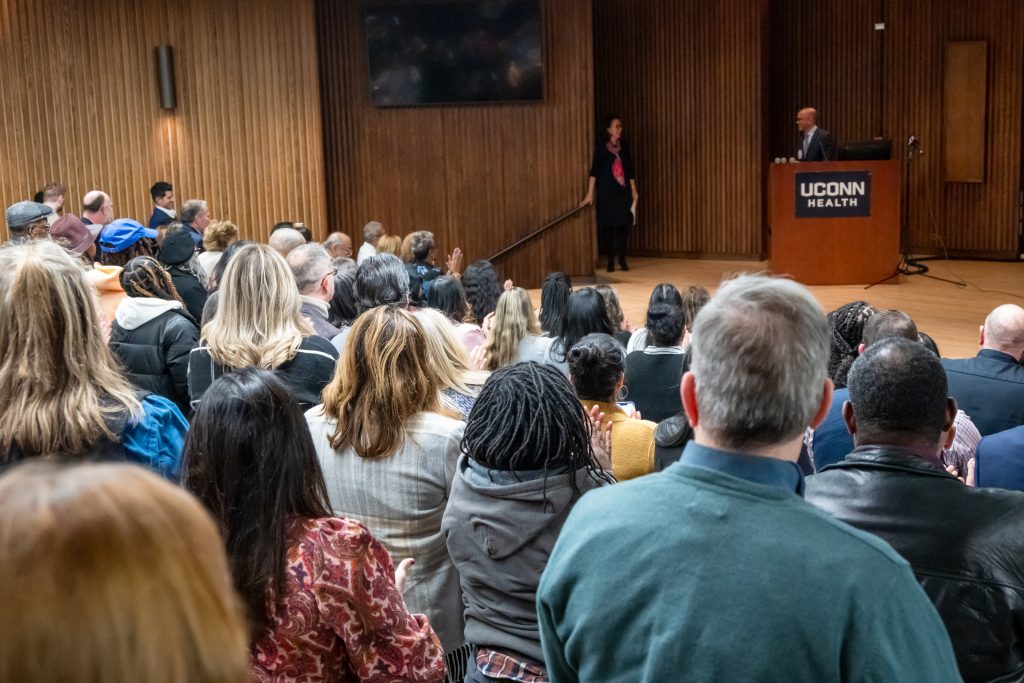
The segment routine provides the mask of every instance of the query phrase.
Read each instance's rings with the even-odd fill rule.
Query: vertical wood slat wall
[[[576,205],[584,194],[592,144],[593,114],[591,0],[547,0],[543,1],[544,102],[500,105],[375,108],[369,102],[368,69],[361,3],[357,0],[317,0],[328,216],[333,225],[357,235],[368,220],[381,220],[390,233],[402,235],[420,228],[436,233],[439,264],[455,245],[462,248],[468,262],[487,257]],[[498,261],[500,273],[527,287],[538,287],[545,273],[562,269],[575,275],[592,273],[595,238],[591,208]]]
[[[181,1],[153,0],[93,0],[86,5],[68,0],[0,0],[0,202],[4,207],[32,196],[48,182],[59,181],[67,185],[66,209],[79,214],[81,197],[90,189],[103,189],[111,195],[117,215],[145,221],[153,210],[147,189],[158,179],[173,183],[179,204],[192,196],[207,199],[214,217],[234,220],[246,238],[265,240],[274,221],[303,219],[321,237],[326,234],[320,107],[313,0],[278,3],[268,0]],[[153,48],[162,43],[173,45],[178,105],[172,113],[159,109]]]
[[[704,2],[680,2],[676,0],[599,0],[594,3],[594,52],[597,117],[618,114],[623,118],[626,138],[636,159],[639,191],[638,224],[631,238],[631,249],[652,254],[759,257],[763,250],[763,196],[765,181],[765,126],[763,88],[766,66],[768,3],[760,0],[711,0]]]
[[[839,140],[863,140],[877,134],[893,139],[894,157],[902,160],[910,134],[919,138],[926,154],[915,158],[910,171],[910,244],[914,251],[984,257],[1015,258],[1018,251],[1018,208],[1021,185],[1022,111],[1024,89],[1024,4],[1015,0],[991,0],[979,3],[927,0],[872,0],[861,3],[842,0],[772,0],[771,108],[770,156],[790,155],[797,140],[793,116],[800,106],[816,106],[822,111],[823,123]],[[943,179],[943,60],[946,41],[986,40],[989,48],[986,170],[984,183],[946,183]],[[885,22],[884,33],[873,30],[875,21]]]

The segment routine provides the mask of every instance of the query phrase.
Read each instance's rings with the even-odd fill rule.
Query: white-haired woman
[[[196,406],[211,383],[222,374],[244,367],[253,366],[275,371],[290,388],[300,406],[305,409],[320,402],[321,391],[332,379],[339,352],[328,341],[315,335],[311,326],[302,316],[299,296],[292,273],[283,257],[266,245],[252,244],[244,247],[235,254],[225,270],[220,288],[217,314],[203,327],[199,346],[191,352],[189,363],[189,390],[192,406]]]

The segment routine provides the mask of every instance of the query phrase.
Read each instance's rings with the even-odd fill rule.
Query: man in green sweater
[[[590,492],[578,502],[563,528],[538,588],[537,604],[543,654],[552,681],[652,682],[795,681],[916,681],[934,683],[960,680],[950,642],[941,620],[905,561],[886,543],[831,518],[803,500],[803,476],[796,465],[805,428],[820,423],[831,405],[832,385],[827,378],[828,332],[824,316],[807,290],[794,282],[760,276],[743,276],[723,284],[693,326],[692,369],[682,378],[682,402],[696,435],[678,462],[662,472]]]

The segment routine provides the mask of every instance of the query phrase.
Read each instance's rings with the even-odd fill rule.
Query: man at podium
[[[802,135],[800,146],[797,150],[796,156],[798,160],[808,162],[833,160],[835,156],[834,151],[834,143],[831,135],[823,129],[817,127],[818,112],[812,108],[804,108],[798,112],[796,122],[798,128]]]

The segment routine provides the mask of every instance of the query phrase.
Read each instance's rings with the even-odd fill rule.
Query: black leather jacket
[[[916,576],[938,610],[949,633],[964,681],[1024,681],[1024,493],[967,487],[935,463],[907,449],[884,446],[857,447],[847,458],[806,479],[805,499],[840,520],[884,539],[911,564]]]

